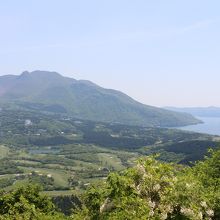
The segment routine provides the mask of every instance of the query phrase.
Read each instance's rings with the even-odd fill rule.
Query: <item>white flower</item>
[[[177,177],[174,177],[173,180],[175,182],[179,181],[178,180]]]
[[[161,187],[160,184],[156,184],[153,188],[153,190],[158,191],[159,191]]]
[[[210,216],[214,216],[214,211],[210,209],[206,211],[207,215]]]
[[[191,184],[187,183],[186,182],[186,187],[189,188],[191,187]]]
[[[152,175],[148,173],[144,173],[143,178],[147,179],[148,178],[152,178]]]
[[[165,206],[164,208],[167,213],[171,213],[173,210],[173,208],[169,205]]]
[[[111,202],[111,201],[108,197],[101,206],[100,209],[100,213],[106,212],[112,210],[114,206],[113,202]]]
[[[204,201],[203,200],[200,204],[202,207],[207,208],[207,203]]]
[[[154,214],[154,211],[152,209],[149,214],[151,216],[155,215]]]
[[[156,203],[151,201],[149,201],[148,204],[150,207],[151,208],[153,209],[155,207]]]
[[[180,211],[181,213],[187,216],[192,216],[194,214],[193,211],[194,210],[190,210],[192,209],[182,207]]]
[[[199,212],[198,214],[198,218],[201,220],[203,219],[203,215],[202,212]]]
[[[141,184],[139,184],[136,188],[138,194],[141,194]]]
[[[138,164],[137,167],[138,171],[142,174],[146,173],[144,166],[140,164]]]
[[[167,218],[167,213],[162,213],[160,217],[162,217],[159,219],[163,220],[166,220]]]

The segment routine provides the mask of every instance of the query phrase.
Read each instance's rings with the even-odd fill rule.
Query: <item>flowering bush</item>
[[[75,219],[117,219],[123,220],[136,219],[150,219],[154,220],[177,219],[190,219],[194,220],[211,219],[220,219],[218,215],[220,201],[219,197],[220,161],[220,151],[212,153],[211,157],[202,162],[197,163],[194,167],[185,167],[174,164],[158,162],[154,156],[142,158],[138,161],[136,166],[119,173],[111,173],[106,182],[98,186],[92,186],[85,194],[83,199],[84,203],[84,208],[72,217]]]

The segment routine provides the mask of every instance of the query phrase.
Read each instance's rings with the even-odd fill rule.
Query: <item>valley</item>
[[[220,104],[219,93],[220,71],[219,59],[220,43],[219,13],[220,1],[113,1],[44,1],[0,1],[0,49],[0,213],[0,220],[220,220]]]
[[[196,160],[202,159],[204,155],[209,147],[217,147],[216,136],[190,132],[173,129],[149,127],[132,126],[115,123],[108,123],[77,119],[65,114],[54,114],[28,110],[19,109],[15,110],[2,107],[0,113],[0,150],[1,154],[0,161],[0,187],[9,190],[20,186],[28,182],[36,183],[40,184],[45,192],[50,195],[64,195],[76,193],[86,189],[92,183],[97,182],[106,178],[110,172],[120,171],[132,166],[138,158],[144,155],[160,154],[159,159],[164,161],[188,164]]]

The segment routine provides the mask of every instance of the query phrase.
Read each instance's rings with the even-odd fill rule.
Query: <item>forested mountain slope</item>
[[[179,113],[172,111],[146,105],[140,103],[119,91],[100,87],[91,82],[83,80],[77,80],[70,78],[64,77],[55,72],[40,71],[28,72],[27,71],[18,76],[14,75],[6,75],[0,77],[0,101],[1,105],[6,104],[11,104],[25,108],[58,113],[66,113],[78,118],[106,122],[113,122],[132,125],[151,126],[165,126],[169,127],[176,126],[180,126],[199,123],[200,121],[189,114],[185,113]]]

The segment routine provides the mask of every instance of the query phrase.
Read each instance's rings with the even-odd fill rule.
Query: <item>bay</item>
[[[184,130],[197,132],[201,133],[205,133],[213,135],[220,135],[220,117],[196,117],[204,122],[203,124],[191,125],[182,127],[178,127],[178,129]]]

